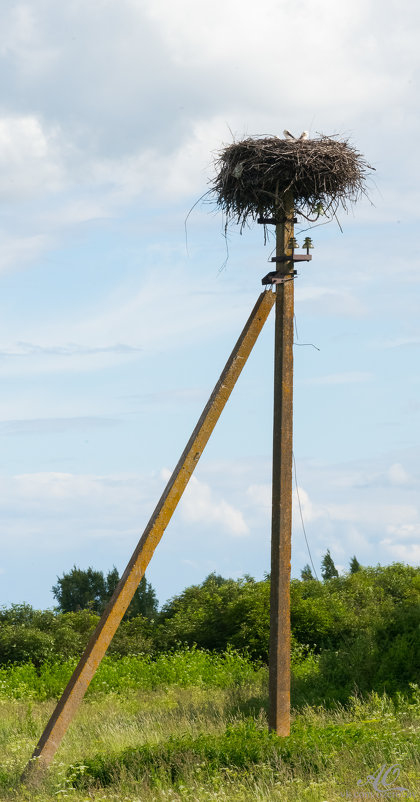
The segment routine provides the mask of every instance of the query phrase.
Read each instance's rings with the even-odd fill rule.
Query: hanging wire
[[[294,314],[294,321],[295,335],[296,339],[294,341],[293,345],[300,346],[300,347],[305,346],[310,346],[318,351],[322,350],[319,347],[312,343],[304,343],[298,342],[299,338],[297,323],[296,314]]]
[[[309,556],[310,560],[315,576],[315,578],[319,581],[312,557],[304,522],[302,509],[297,478],[296,463],[294,452],[293,453],[294,474],[295,480],[295,484],[301,521],[304,535]]]
[[[294,342],[294,345],[302,347],[304,346],[308,346],[312,347],[318,351],[322,350],[314,344],[312,343],[304,343]]]
[[[211,193],[211,190],[207,190],[206,192],[201,195],[193,205],[188,212],[184,220],[185,245],[186,249],[187,255],[189,255],[188,246],[188,232],[187,228],[188,220],[191,214],[198,204],[207,196]]]

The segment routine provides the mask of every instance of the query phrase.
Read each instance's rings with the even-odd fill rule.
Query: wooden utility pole
[[[24,781],[30,780],[38,770],[49,765],[66,731],[74,716],[97,669],[132,599],[140,581],[183,493],[203,451],[275,301],[275,294],[269,290],[261,293],[181,457],[115,591],[87,645],[85,650],[44,731],[23,776]]]
[[[279,735],[286,736],[290,733],[290,583],[292,504],[293,390],[294,266],[293,259],[294,218],[293,195],[287,192],[283,201],[284,209],[279,207],[276,228],[276,269],[281,274],[276,290],[274,381],[273,463],[272,480],[271,590],[270,615],[269,678],[269,727]]]

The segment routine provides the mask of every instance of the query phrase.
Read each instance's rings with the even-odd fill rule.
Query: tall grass
[[[121,658],[106,656],[101,663],[88,690],[88,696],[113,692],[124,692],[131,689],[150,690],[164,686],[224,688],[254,684],[265,679],[267,671],[265,667],[257,664],[235,650],[230,649],[220,655],[193,648],[184,648],[176,651],[160,653],[155,659],[148,655],[129,655]],[[78,661],[73,660],[57,663],[47,662],[36,668],[32,663],[16,664],[0,668],[0,698],[29,699],[41,701],[60,696]]]
[[[384,765],[397,764],[401,769],[399,784],[409,790],[402,798],[414,801],[420,798],[419,767],[420,692],[414,685],[407,694],[353,696],[347,705],[295,707],[290,738],[281,739],[266,730],[267,682],[266,669],[232,651],[220,656],[192,649],[159,656],[155,661],[141,657],[105,660],[86,699],[64,739],[49,774],[37,788],[25,787],[18,779],[42,731],[72,666],[41,666],[37,672],[30,667],[10,667],[1,674],[0,713],[0,801],[51,802],[64,797],[79,802],[110,800],[125,802],[232,800],[238,802],[249,800],[284,802],[334,802],[344,798],[363,799],[355,793],[372,791],[370,777]],[[310,655],[300,655],[301,682],[318,670]]]

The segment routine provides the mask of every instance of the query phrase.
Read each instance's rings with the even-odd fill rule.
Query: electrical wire
[[[298,484],[297,479],[296,462],[295,457],[293,452],[293,460],[294,470],[295,484],[301,521],[306,544],[310,560],[315,576],[315,578],[319,581],[312,557],[310,549],[307,535],[304,522],[301,502],[300,497]]]

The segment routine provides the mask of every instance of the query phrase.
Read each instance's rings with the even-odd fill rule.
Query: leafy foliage
[[[315,702],[330,700],[344,701],[357,689],[364,694],[372,689],[394,693],[417,679],[420,662],[420,569],[397,563],[386,567],[362,568],[353,573],[320,581],[310,578],[291,581],[292,658],[294,698]],[[185,647],[220,653],[233,648],[253,660],[267,663],[268,657],[270,585],[269,577],[258,583],[248,576],[235,581],[211,573],[200,585],[191,586],[172,599],[152,619],[139,615],[122,622],[109,648],[109,656],[149,655],[155,661],[165,652]],[[89,610],[67,613],[34,610],[28,605],[15,605],[0,612],[0,665],[32,662],[38,671],[44,663],[74,660],[80,655],[99,618]]]
[[[323,580],[328,580],[333,578],[338,577],[338,572],[335,565],[329,549],[328,549],[322,560],[321,565],[321,572]]]
[[[201,650],[184,648],[171,652],[164,652],[153,658],[149,655],[105,656],[100,665],[90,685],[87,693],[89,697],[96,697],[111,693],[124,694],[131,691],[152,691],[161,687],[177,687],[228,688],[253,687],[260,690],[266,683],[266,668],[256,665],[247,657],[231,649],[221,654],[214,654]],[[30,699],[41,701],[51,698],[59,698],[71,676],[76,664],[75,660],[58,663],[45,662],[37,668],[33,663],[17,664],[0,668],[0,699]]]
[[[52,611],[42,611],[34,610],[29,604],[13,605],[8,609],[0,610],[0,664],[28,662],[30,659],[36,667],[47,661],[62,659],[66,660],[81,653],[98,620],[97,616],[86,610],[75,613],[56,614]]]
[[[104,601],[107,597],[107,591],[106,582],[102,571],[98,571],[90,567],[86,570],[83,570],[74,565],[69,573],[64,573],[62,577],[57,579],[57,584],[53,586],[52,591],[62,612],[74,612],[79,610],[88,609],[96,613],[100,613],[103,607]]]
[[[164,606],[157,619],[156,640],[160,648],[171,648],[180,642],[190,645],[196,644],[202,648],[213,650],[224,649],[229,644],[237,648],[245,649],[253,657],[267,659],[268,653],[269,631],[268,627],[270,590],[269,581],[257,582],[248,576],[236,581],[222,579],[211,573],[202,584],[189,587],[178,596],[173,598]]]
[[[309,581],[314,579],[311,568],[307,563],[301,571],[301,577],[302,581]]]
[[[133,618],[140,615],[152,620],[157,613],[158,605],[156,594],[151,584],[146,579],[145,574],[140,581],[139,585],[127,612],[127,618]]]
[[[291,581],[291,619],[293,648],[296,653],[300,647],[306,656],[302,663],[307,670],[309,655],[318,655],[316,681],[313,670],[305,681],[300,673],[299,686],[302,693],[306,692],[309,698],[334,698],[344,701],[356,688],[364,692],[373,689],[394,691],[417,679],[420,661],[419,614],[420,588],[420,570],[397,563],[388,567],[364,568],[344,576],[335,576],[322,582],[312,579]],[[157,648],[170,648],[179,643],[194,644],[207,649],[223,649],[228,644],[248,652],[252,658],[268,661],[270,584],[268,578],[260,583],[247,578],[216,583],[211,574],[202,584],[188,588],[168,603],[158,616],[154,639]]]
[[[34,610],[30,605],[24,604],[0,609],[0,664],[32,662],[37,668],[46,661],[66,661],[80,656],[99,620],[99,616],[87,610],[81,610],[77,612],[61,613]],[[112,654],[121,655],[151,652],[151,622],[141,615],[131,620],[123,621],[112,641],[108,651]]]
[[[57,584],[53,586],[52,591],[54,596],[58,602],[59,610],[65,613],[88,609],[100,616],[114,592],[120,579],[118,569],[114,566],[105,577],[102,571],[95,570],[91,567],[85,570],[73,566],[70,572],[64,573],[62,577],[57,579]],[[141,615],[151,619],[156,614],[158,605],[155,592],[150,583],[143,576],[127,611],[125,618],[130,618]]]

